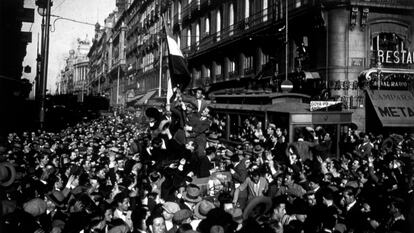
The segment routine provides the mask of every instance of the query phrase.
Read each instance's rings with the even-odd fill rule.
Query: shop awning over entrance
[[[384,127],[414,127],[414,96],[411,92],[407,91],[376,90],[368,90],[368,95],[381,122]]]
[[[146,104],[146,103],[148,100],[149,99],[154,95],[157,90],[151,90],[153,91],[148,91],[142,98],[137,101],[136,105],[142,105]]]

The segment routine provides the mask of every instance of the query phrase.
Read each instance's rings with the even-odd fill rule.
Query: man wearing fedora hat
[[[188,209],[192,211],[193,210],[195,205],[202,200],[201,193],[201,188],[194,184],[190,184],[186,187],[186,191],[183,193],[182,198],[179,204],[181,209]]]

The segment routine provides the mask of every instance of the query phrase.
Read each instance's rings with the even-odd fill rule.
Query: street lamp
[[[382,65],[382,64],[379,60],[377,63],[377,80],[378,90],[380,90],[381,82]]]
[[[38,92],[40,95],[40,101],[39,118],[40,128],[44,128],[45,112],[45,104],[47,84],[48,59],[49,51],[49,35],[50,19],[50,15],[51,7],[53,4],[51,0],[36,0],[36,4],[38,7],[38,12],[42,17],[42,40],[41,63],[41,77],[39,77],[40,84],[39,86],[41,90]]]

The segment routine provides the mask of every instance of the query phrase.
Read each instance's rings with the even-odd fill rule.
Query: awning
[[[131,97],[128,96],[127,98],[127,102],[131,102],[137,100],[145,95],[143,94],[139,95],[138,95]]]
[[[381,122],[384,127],[414,127],[414,97],[412,93],[408,91],[402,91],[380,90],[368,90],[368,95]]]
[[[157,90],[151,90],[153,91],[148,91],[142,98],[137,101],[136,105],[143,105],[147,103],[148,99],[149,99],[154,95]]]

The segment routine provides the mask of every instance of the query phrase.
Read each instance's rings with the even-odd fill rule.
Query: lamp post
[[[49,48],[49,37],[50,17],[50,13],[52,4],[51,0],[36,0],[36,4],[38,7],[38,12],[42,17],[42,40],[41,63],[41,77],[39,78],[40,84],[39,86],[41,90],[37,93],[41,94],[39,99],[40,101],[39,118],[40,128],[44,128],[45,114],[45,105],[47,85],[48,62]]]
[[[377,63],[377,80],[378,90],[380,90],[381,84],[381,78],[382,68],[382,64],[379,60]]]

